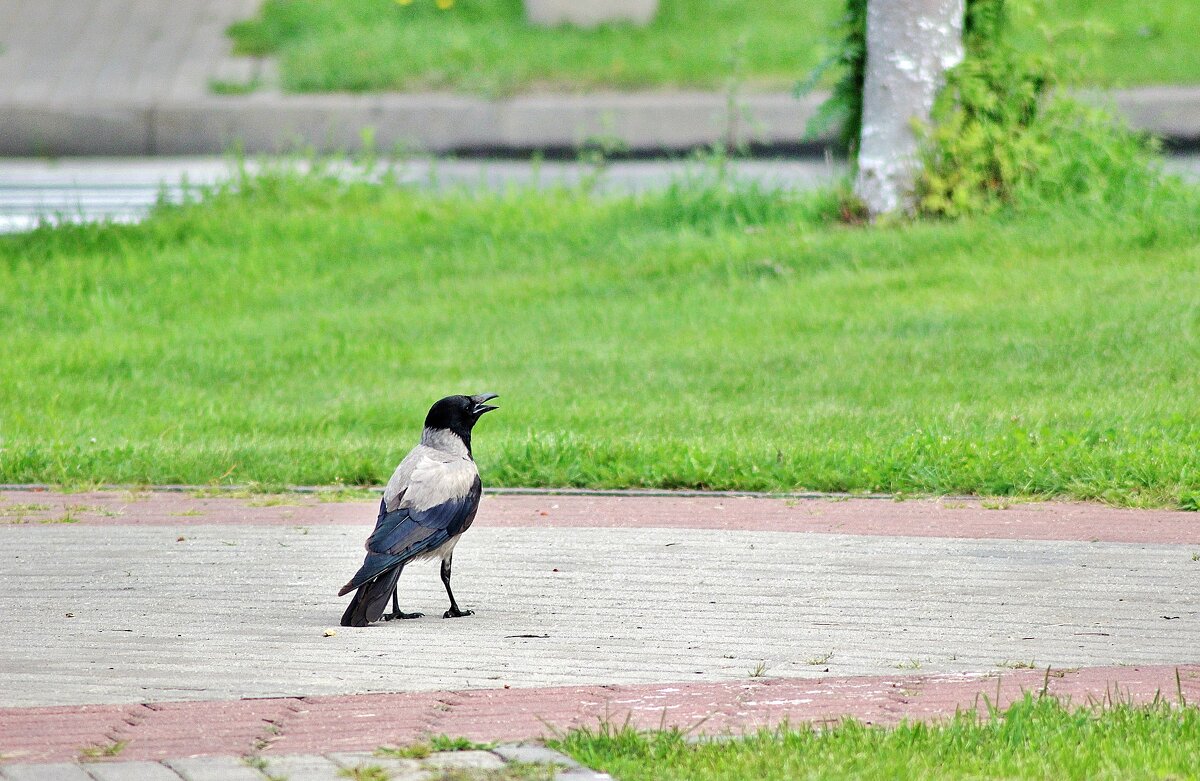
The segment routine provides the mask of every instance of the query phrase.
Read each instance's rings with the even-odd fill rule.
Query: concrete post
[[[648,24],[653,20],[658,8],[658,0],[541,0],[524,0],[527,19],[535,25],[552,27],[565,24],[586,28],[593,28],[601,24],[626,22],[641,26]]]

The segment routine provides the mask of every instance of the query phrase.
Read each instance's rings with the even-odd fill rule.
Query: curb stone
[[[249,154],[274,154],[302,149],[333,153],[362,150],[366,129],[377,149],[399,149],[437,154],[527,155],[534,152],[572,157],[592,138],[616,136],[633,155],[675,154],[729,140],[728,97],[718,92],[673,92],[523,95],[502,101],[452,94],[298,94],[258,93],[242,96],[199,95],[188,98],[145,100],[95,97],[67,104],[0,98],[0,154],[11,156],[126,155],[166,155],[223,153],[236,146]],[[1085,102],[1113,107],[1134,128],[1165,138],[1172,147],[1191,148],[1200,143],[1200,88],[1189,86],[1154,86],[1111,92],[1084,90],[1079,95]],[[770,151],[811,152],[833,148],[832,133],[809,139],[803,130],[827,94],[814,93],[798,99],[789,94],[746,94],[738,102],[746,118],[737,123],[737,141]]]
[[[501,744],[489,750],[436,752],[421,760],[378,756],[368,752],[335,752],[327,754],[297,754],[262,757],[264,770],[257,769],[241,758],[226,756],[191,757],[154,761],[18,764],[0,765],[0,778],[4,781],[259,781],[279,777],[292,781],[341,781],[343,771],[365,766],[379,766],[389,773],[391,781],[433,781],[432,771],[451,769],[494,771],[514,762],[557,765],[561,767],[555,778],[559,781],[612,781],[609,775],[586,768],[566,755],[536,743]]]

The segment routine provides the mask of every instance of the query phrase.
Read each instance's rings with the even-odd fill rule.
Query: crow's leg
[[[393,612],[382,615],[383,620],[388,621],[396,619],[415,619],[423,616],[424,614],[419,612],[407,613],[402,612],[398,604],[398,587],[393,589],[392,596],[392,600]]]
[[[451,577],[451,567],[452,557],[448,557],[442,560],[441,567],[441,578],[450,601],[450,609],[444,613],[443,618],[463,617],[473,615],[473,610],[461,610],[458,605],[452,592],[450,583]]]

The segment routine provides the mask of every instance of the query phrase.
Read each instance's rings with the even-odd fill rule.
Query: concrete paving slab
[[[460,751],[435,752],[421,761],[421,765],[439,770],[466,769],[481,770],[496,770],[504,767],[504,761],[497,755],[487,751],[477,750]]]
[[[0,764],[0,777],[8,781],[92,781],[91,777],[77,764],[69,762],[55,762],[35,764],[23,763]]]
[[[421,763],[417,760],[397,757],[379,756],[372,752],[364,751],[357,752],[335,752],[325,755],[344,769],[351,769],[367,766],[379,766],[392,775],[392,781],[400,779],[414,779],[430,775],[427,771],[423,771]]]
[[[101,764],[53,763],[0,766],[0,779],[51,781],[265,781],[278,778],[288,781],[336,781],[348,777],[342,772],[374,768],[383,770],[390,781],[429,781],[435,778],[448,778],[453,771],[481,771],[489,774],[503,769],[506,762],[491,752],[439,752],[421,761],[383,758],[364,752],[327,755],[298,755],[277,757],[265,764],[262,772],[253,768],[242,759],[225,756],[212,756],[165,760],[161,762],[117,761]],[[606,781],[610,776],[583,767],[563,755],[543,747],[538,755],[556,758],[554,764],[565,769],[555,778],[573,781]],[[511,761],[527,762],[532,760],[516,759]]]
[[[321,755],[312,754],[310,755],[285,755],[266,758],[267,762],[265,773],[271,776],[280,776],[292,781],[339,781],[344,777],[339,775],[340,765]]]
[[[85,767],[95,781],[181,781],[180,776],[170,768],[157,762],[143,761],[120,761],[112,763],[93,763]]]
[[[206,756],[169,759],[163,761],[164,765],[172,769],[185,781],[264,781],[264,776],[256,770],[248,766],[241,757],[229,756]]]
[[[559,766],[566,770],[586,770],[573,759],[563,754],[536,743],[525,744],[502,744],[494,747],[491,751],[506,761]]]

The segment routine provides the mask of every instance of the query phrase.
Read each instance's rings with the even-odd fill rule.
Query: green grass
[[[743,0],[662,0],[657,19],[645,29],[615,24],[591,31],[535,28],[525,23],[520,0],[460,0],[447,10],[439,10],[432,0],[414,0],[409,6],[386,0],[337,3],[326,0],[267,0],[258,17],[235,24],[229,31],[240,53],[278,55],[284,88],[295,91],[447,89],[488,94],[547,89],[575,91],[592,89],[723,88],[737,70],[747,89],[789,89],[826,55],[827,29],[843,8],[843,0],[780,0],[768,4]],[[1086,55],[1083,71],[1090,82],[1103,85],[1200,82],[1200,14],[1194,13],[1193,0],[1151,0],[1142,4],[1111,0],[1032,0],[1016,4],[1017,36],[1023,46]]]
[[[833,194],[799,197],[692,185],[635,197],[598,198],[578,192],[437,195],[385,186],[334,183],[314,177],[268,177],[194,205],[162,208],[137,226],[67,226],[0,238],[0,482],[346,484],[380,483],[415,441],[429,403],[447,393],[496,391],[503,406],[477,429],[475,451],[486,485],[693,488],[1069,496],[1126,504],[1195,506],[1200,499],[1200,303],[1200,196],[1174,187],[1118,210],[1057,209],[961,222],[865,228],[840,226]]]
[[[427,741],[395,747],[378,747],[375,752],[376,756],[421,759],[426,758],[435,752],[474,751],[478,750],[487,751],[494,747],[495,743],[483,743],[475,742],[463,737],[453,737],[443,734],[431,735]]]
[[[129,742],[128,740],[112,740],[111,738],[109,743],[100,745],[92,745],[81,748],[78,755],[79,760],[84,762],[101,760],[119,756],[127,746]]]
[[[454,737],[443,734],[439,734],[429,737],[429,744],[432,750],[438,752],[483,751],[490,751],[496,744],[494,743],[484,743],[473,741],[467,738],[459,736]]]
[[[1200,14],[1191,0],[1144,0],[1140,2],[1123,2],[1119,0],[1037,0],[1029,4],[1033,10],[1016,15],[1018,38],[1026,49],[1047,46],[1047,32],[1052,42],[1048,47],[1059,54],[1064,47],[1075,48],[1081,71],[1089,82],[1107,86],[1129,86],[1149,84],[1195,84],[1200,82],[1200,49],[1195,45],[1200,38]]]
[[[640,733],[627,727],[572,731],[554,744],[585,765],[607,772],[620,781],[683,781],[827,779],[1186,779],[1200,778],[1200,707],[1172,707],[1160,702],[1146,707],[1121,704],[1106,708],[1069,708],[1050,698],[1028,698],[983,718],[962,714],[943,724],[905,723],[893,728],[870,726],[851,720],[820,730],[787,727],[761,731],[738,740],[689,742],[679,731]]]
[[[379,765],[365,764],[360,764],[351,768],[339,768],[337,775],[342,778],[352,779],[350,781],[391,781],[393,776],[383,767]]]
[[[237,81],[214,79],[209,80],[209,90],[213,93],[219,95],[243,95],[250,94],[258,90],[262,85],[261,80],[257,78],[246,81]]]

